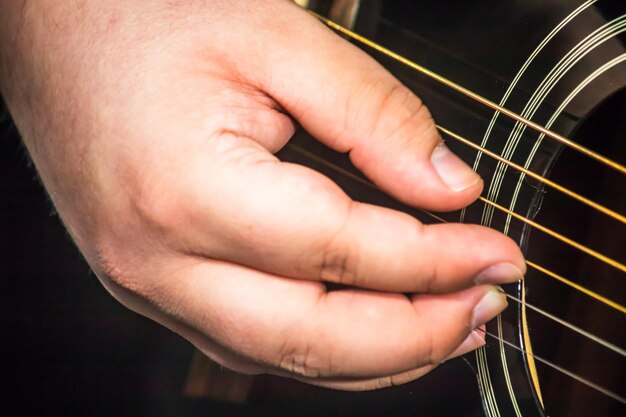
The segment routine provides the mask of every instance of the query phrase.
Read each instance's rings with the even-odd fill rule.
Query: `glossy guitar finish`
[[[424,0],[404,1],[360,2],[361,30],[378,43],[479,94],[619,162],[626,163],[626,2],[614,0],[584,1],[475,1],[453,2]],[[412,399],[406,401],[406,387],[397,389],[399,401],[427,415],[541,416],[548,415],[623,415],[625,406],[540,363],[535,364],[531,356],[487,335],[488,347],[461,359],[452,361],[411,386]],[[377,58],[425,101],[439,124],[528,169],[547,176],[622,213],[626,212],[624,181],[620,175],[515,122],[376,52],[363,48]],[[451,138],[446,138],[450,147],[476,168],[485,180],[483,197],[591,246],[623,263],[625,256],[624,226],[567,198],[485,155],[481,155]],[[488,325],[488,332],[526,352],[532,348],[535,354],[625,396],[625,358],[604,349],[510,300],[508,311]],[[475,203],[466,210],[441,215],[448,221],[479,223],[500,230],[517,240],[531,260],[623,304],[626,297],[623,273],[546,236],[523,222],[482,203]],[[621,346],[626,345],[623,316],[530,268],[525,284],[506,288],[507,292]],[[379,192],[321,163],[308,161],[311,166],[330,175],[356,199],[406,210],[425,222],[434,222],[427,214],[396,203]],[[334,154],[303,135],[296,142],[325,160],[358,175],[343,156]],[[289,148],[281,156],[302,162],[302,157]],[[319,12],[329,11],[317,1]]]

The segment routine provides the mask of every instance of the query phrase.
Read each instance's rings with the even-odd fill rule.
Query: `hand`
[[[419,377],[441,362],[484,344],[483,334],[474,330],[506,307],[506,301],[493,285],[521,279],[526,267],[515,243],[499,233],[479,226],[452,224],[425,226],[406,214],[350,200],[331,180],[305,167],[281,162],[273,155],[293,136],[295,120],[325,144],[350,155],[352,162],[385,191],[408,204],[434,210],[455,210],[472,202],[482,191],[481,179],[443,146],[428,112],[419,99],[364,53],[337,36],[289,1],[107,2],[73,0],[47,3],[11,2],[2,3],[2,91],[43,180],[64,223],[103,284],[120,302],[181,334],[218,363],[241,372],[284,375],[320,385],[344,389],[369,389],[400,383]],[[325,282],[348,284],[352,289],[327,291]]]

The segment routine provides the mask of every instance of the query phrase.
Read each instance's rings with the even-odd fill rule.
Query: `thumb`
[[[479,176],[443,144],[428,110],[421,100],[373,59],[356,47],[335,34],[307,12],[296,7],[287,7],[280,15],[289,21],[293,29],[287,34],[281,31],[273,31],[273,47],[262,57],[264,69],[260,86],[277,101],[309,132],[327,145],[340,152],[348,152],[353,163],[380,187],[406,203],[430,209],[443,211],[461,208],[477,198],[482,189],[482,182]]]

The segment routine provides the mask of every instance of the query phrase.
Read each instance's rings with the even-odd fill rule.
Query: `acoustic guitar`
[[[448,145],[478,171],[486,182],[482,197],[468,208],[454,213],[430,213],[403,206],[384,195],[355,170],[344,155],[333,153],[303,133],[281,153],[282,158],[307,164],[332,177],[356,199],[405,210],[425,222],[467,222],[490,226],[516,239],[528,259],[528,273],[524,282],[504,288],[510,301],[508,309],[486,327],[486,347],[446,364],[415,383],[403,395],[413,395],[414,415],[518,416],[626,416],[626,336],[624,315],[626,298],[626,180],[626,3],[622,0],[531,0],[519,1],[365,0],[361,1],[299,1],[333,29],[375,57],[421,97],[429,107]],[[366,402],[368,393],[358,399]]]
[[[626,336],[624,315],[626,300],[626,190],[624,178],[626,159],[626,0],[297,0],[337,32],[375,57],[421,97],[431,110],[448,145],[479,172],[486,183],[482,197],[465,210],[449,213],[429,213],[399,204],[374,187],[341,155],[330,151],[302,131],[280,154],[281,158],[306,164],[328,175],[356,199],[406,211],[424,222],[466,222],[486,225],[513,237],[525,252],[529,267],[524,282],[504,287],[510,302],[506,311],[486,327],[486,347],[443,364],[417,381],[383,390],[361,393],[331,391],[269,376],[257,377],[246,400],[250,409],[260,406],[258,413],[232,415],[343,416],[460,416],[465,417],[626,416]],[[195,413],[183,411],[184,402],[174,402],[166,391],[171,386],[179,391],[187,369],[191,347],[155,324],[126,312],[101,289],[94,278],[86,279],[87,270],[57,221],[50,221],[48,204],[32,183],[30,170],[14,180],[10,164],[21,167],[25,163],[5,157],[0,180],[5,197],[1,218],[4,285],[13,289],[3,291],[3,331],[18,342],[4,344],[3,391],[19,411],[2,415],[50,415],[51,405],[85,405],[87,415],[176,415],[216,415],[217,404],[191,404]],[[29,212],[37,208],[40,217],[16,221],[5,213]],[[133,414],[119,392],[146,406]],[[44,412],[24,412],[24,408],[43,404]],[[37,193],[38,199],[23,199],[27,184],[31,194]],[[98,401],[122,411],[93,407]],[[48,261],[43,272],[36,267]]]

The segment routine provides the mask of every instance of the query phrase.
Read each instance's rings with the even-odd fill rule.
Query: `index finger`
[[[445,292],[467,287],[479,282],[503,283],[521,280],[525,266],[520,250],[511,239],[493,230],[480,226],[453,224],[426,226],[407,214],[384,208],[353,201],[334,183],[319,173],[298,165],[280,162],[250,139],[226,136],[212,139],[205,147],[205,152],[185,161],[187,169],[175,174],[169,173],[172,185],[160,184],[170,191],[166,194],[158,193],[154,200],[140,209],[160,231],[168,230],[179,250],[215,259],[221,259],[284,276],[309,280],[334,282],[378,290],[404,292]]]

